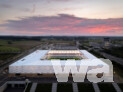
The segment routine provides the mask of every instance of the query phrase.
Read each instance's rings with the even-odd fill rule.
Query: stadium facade
[[[87,51],[85,50],[36,50],[36,51],[28,55],[17,61],[9,66],[9,75],[12,76],[37,76],[50,75],[54,75],[55,73],[51,60],[52,59],[60,59],[61,66],[65,67],[65,63],[67,59],[75,59],[76,65],[78,69],[80,66],[80,62],[82,62],[81,66],[89,66],[93,68],[97,67],[101,65],[102,65],[106,68],[102,68],[105,70],[107,74],[110,72],[109,65],[102,61]],[[93,60],[91,59],[98,59],[98,60],[91,61]],[[71,66],[73,65],[71,64],[70,64]],[[59,64],[58,66],[60,66]]]

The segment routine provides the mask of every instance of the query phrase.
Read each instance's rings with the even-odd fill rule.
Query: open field
[[[0,55],[0,60],[6,60],[7,58],[11,58],[17,55],[18,54],[4,54]]]
[[[0,46],[0,53],[11,52],[19,52],[21,50],[19,48],[6,46]]]
[[[18,41],[6,40],[0,40],[0,48],[2,46],[3,47],[7,47],[5,48],[9,47],[13,48],[11,47],[16,48],[17,48],[21,50],[21,51],[29,49],[35,46],[40,44],[40,41],[30,40],[22,40]]]
[[[29,50],[41,44],[40,41],[30,40],[13,40],[15,41],[11,40],[6,40],[0,39],[0,66],[2,66],[6,64],[8,62],[14,59],[17,59],[15,58],[19,56],[17,55],[21,55],[20,54]]]

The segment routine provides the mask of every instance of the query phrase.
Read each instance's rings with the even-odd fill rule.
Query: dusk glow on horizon
[[[0,35],[4,35],[31,36],[46,36],[50,35],[61,36],[112,36],[123,36],[123,0],[10,0],[0,0]]]

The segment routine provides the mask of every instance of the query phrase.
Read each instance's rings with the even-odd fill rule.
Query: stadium
[[[88,66],[92,68],[92,69],[96,67],[100,67],[98,66],[102,65],[104,66],[104,70],[108,75],[110,72],[109,65],[99,59],[90,53],[88,51],[84,50],[37,50],[32,53],[15,62],[9,66],[9,75],[12,76],[30,76],[28,77],[35,76],[54,76],[55,74],[55,70],[54,72],[53,66],[51,62],[52,59],[56,59],[54,60],[60,59],[61,66],[65,67],[65,63],[67,59],[75,59],[76,65],[78,69],[80,66],[80,62],[82,62],[81,66],[84,67],[84,66]],[[91,58],[92,59],[97,59],[99,60],[96,60],[92,62]],[[70,64],[71,66],[73,65],[71,64]],[[60,66],[59,64],[58,66]]]

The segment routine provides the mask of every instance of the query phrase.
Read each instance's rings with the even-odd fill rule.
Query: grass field
[[[4,47],[9,47],[18,48],[22,51],[29,49],[42,43],[40,41],[30,40],[22,40],[18,41],[6,40],[0,40],[0,48],[1,46]]]
[[[17,55],[18,54],[0,54],[0,60],[4,60],[9,59]]]
[[[18,54],[15,53],[19,53],[30,49],[40,44],[42,43],[40,41],[30,40],[18,40],[20,41],[13,40],[15,41],[9,40],[1,40],[0,38],[0,62],[2,60],[6,60],[12,58]]]
[[[0,47],[0,52],[19,52],[21,50],[19,48],[13,47],[1,46]]]
[[[79,57],[62,57],[64,58],[60,57],[52,57],[47,60],[56,59],[65,60],[70,59],[81,60]]]

